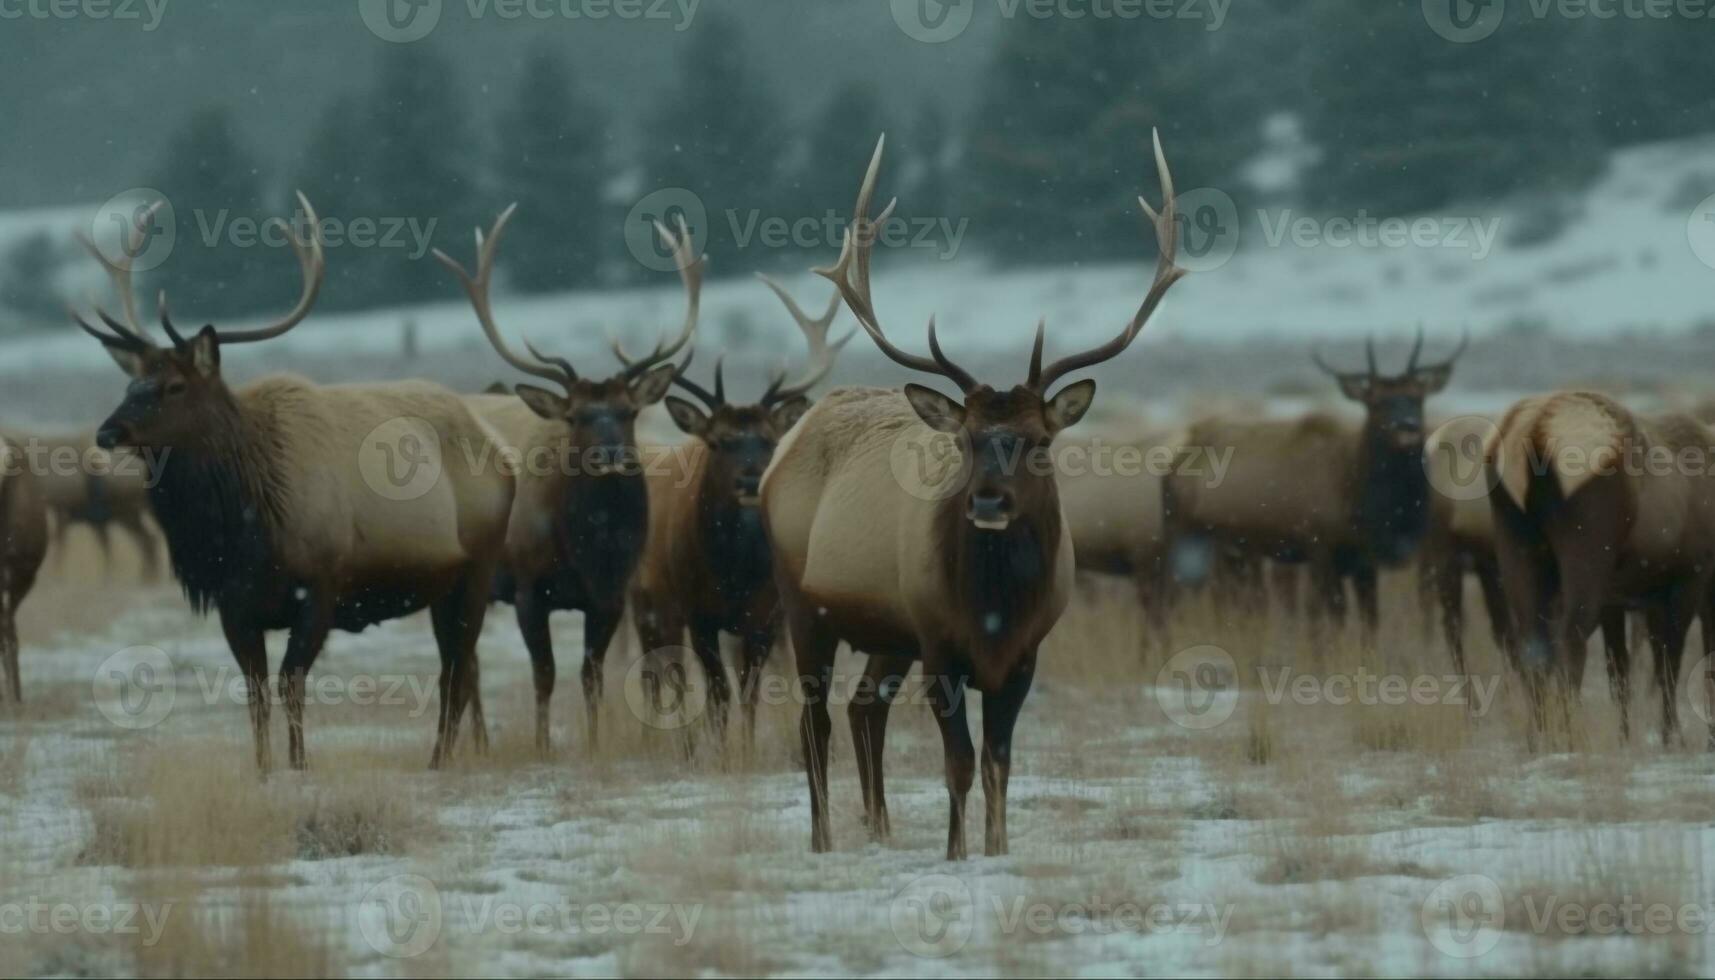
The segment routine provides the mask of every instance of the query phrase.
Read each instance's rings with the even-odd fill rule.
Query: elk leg
[[[811,850],[816,853],[827,852],[832,845],[827,808],[827,752],[831,726],[827,704],[838,638],[812,609],[788,608],[786,613],[803,703],[800,725],[800,741],[810,795],[812,831]]]
[[[297,623],[290,632],[279,681],[280,694],[287,710],[289,762],[293,769],[301,770],[306,767],[303,721],[305,690],[307,674],[324,645],[331,628],[332,611],[320,597],[313,593],[302,605]]]
[[[848,705],[848,717],[855,751],[867,825],[872,840],[883,841],[889,838],[891,831],[884,790],[883,761],[886,728],[891,707],[911,666],[910,658],[871,653],[867,658],[862,682]]]
[[[1365,563],[1356,567],[1352,573],[1353,588],[1359,612],[1362,635],[1361,642],[1366,650],[1374,650],[1379,626],[1378,581],[1378,570],[1373,564]]]
[[[15,603],[11,597],[0,592],[0,703],[4,703],[8,697],[16,704],[22,703],[19,651],[20,645],[16,628]]]
[[[1498,563],[1491,553],[1475,556],[1474,569],[1483,597],[1486,614],[1489,622],[1492,640],[1496,648],[1504,652],[1512,646],[1512,623],[1508,612],[1505,593],[1502,587]]]
[[[739,670],[739,683],[740,697],[743,705],[744,735],[746,748],[754,746],[756,717],[763,671],[774,645],[775,634],[771,626],[770,629],[753,632],[745,636]]]
[[[134,513],[122,519],[122,524],[134,542],[140,556],[142,576],[145,581],[154,582],[159,576],[160,566],[158,544],[154,536],[144,524],[140,514]]]
[[[265,633],[261,630],[222,614],[221,625],[229,646],[245,679],[247,688],[247,704],[252,727],[254,748],[259,772],[266,776],[271,769],[270,718],[271,707],[267,684],[268,666]]]
[[[1325,657],[1323,647],[1330,642],[1330,620],[1335,630],[1344,622],[1345,602],[1344,585],[1331,556],[1325,553],[1317,553],[1310,558],[1310,575],[1312,595],[1308,603],[1308,623],[1314,656],[1319,663]]]
[[[448,758],[455,747],[464,712],[469,708],[472,715],[473,744],[478,753],[487,753],[488,742],[481,704],[480,671],[477,643],[489,599],[491,571],[473,567],[456,588],[431,606],[431,620],[444,668],[442,714],[446,720],[444,743],[438,745],[431,764],[436,767]]]
[[[931,672],[926,660],[924,675],[929,684],[929,700],[942,736],[945,760],[945,772],[950,806],[948,832],[947,860],[963,860],[967,855],[964,820],[967,797],[974,779],[976,765],[975,750],[971,740],[966,711],[967,676],[962,668],[945,668]]]
[[[91,523],[91,527],[96,537],[102,556],[104,568],[103,573],[104,581],[111,581],[112,575],[112,544],[109,526],[107,520],[96,520]]]
[[[709,708],[706,718],[710,731],[717,740],[723,740],[730,708],[731,692],[721,652],[719,628],[707,619],[698,618],[693,621],[690,629],[692,649],[704,673],[708,691]]]
[[[1007,793],[1010,770],[1011,743],[1015,724],[1032,684],[1035,666],[1035,651],[1018,665],[1001,690],[984,696],[982,776],[985,801],[985,856],[998,856],[1008,854],[1008,839],[1006,823]]]
[[[1468,672],[1464,641],[1465,626],[1463,592],[1463,573],[1458,561],[1438,552],[1434,560],[1426,559],[1420,569],[1420,587],[1439,615],[1442,632],[1457,675],[1464,677]],[[1427,621],[1433,614],[1426,609],[1426,626],[1429,633],[1433,634],[1433,624]]]
[[[1630,734],[1629,715],[1630,693],[1630,651],[1626,629],[1626,612],[1622,606],[1610,606],[1602,611],[1601,628],[1605,651],[1606,666],[1611,695],[1619,710],[1620,731],[1623,742],[1629,742]]]
[[[549,625],[549,605],[534,583],[519,580],[514,605],[517,622],[531,661],[535,700],[535,744],[539,752],[545,754],[550,751],[550,703],[556,684],[556,666]]]
[[[1690,617],[1684,588],[1673,588],[1669,595],[1646,606],[1646,620],[1655,668],[1656,682],[1662,710],[1662,742],[1664,747],[1669,746],[1678,734],[1677,699],[1677,678]]]
[[[593,605],[585,611],[584,634],[584,659],[581,672],[581,677],[586,709],[586,728],[589,745],[593,749],[598,743],[599,706],[604,690],[603,671],[605,657],[623,614],[623,603],[617,608]]]

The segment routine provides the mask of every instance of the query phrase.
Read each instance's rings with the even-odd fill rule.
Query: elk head
[[[98,307],[97,314],[107,330],[98,329],[74,314],[74,319],[83,330],[96,338],[131,379],[122,402],[99,428],[96,441],[103,450],[117,447],[152,448],[194,445],[213,431],[207,420],[234,409],[234,399],[220,374],[220,352],[223,345],[263,341],[282,335],[302,321],[312,308],[325,276],[325,257],[317,232],[319,221],[309,202],[301,192],[297,195],[312,234],[306,243],[288,223],[284,222],[305,282],[298,303],[285,317],[267,326],[246,330],[217,332],[211,324],[187,338],[174,327],[163,291],[158,300],[160,322],[172,346],[159,346],[139,323],[131,280],[131,256],[137,254],[160,204],[136,217],[120,261],[109,260],[87,237],[79,239],[108,273],[120,297],[125,321],[120,322]]]
[[[706,487],[729,494],[732,502],[744,508],[760,504],[760,482],[780,439],[811,406],[806,394],[831,371],[838,353],[851,338],[851,333],[830,345],[827,333],[839,308],[840,296],[836,290],[821,317],[810,317],[777,282],[759,272],[758,277],[771,288],[786,307],[804,335],[811,354],[803,375],[789,382],[784,370],[775,375],[757,404],[733,404],[726,402],[721,362],[716,362],[712,393],[686,378],[689,357],[673,381],[703,404],[668,395],[665,404],[676,425],[687,434],[707,444]]]
[[[1404,452],[1421,452],[1425,443],[1424,404],[1427,397],[1441,391],[1449,381],[1453,367],[1468,343],[1468,335],[1462,337],[1459,345],[1447,359],[1432,365],[1418,365],[1425,337],[1420,327],[1403,373],[1389,376],[1379,372],[1373,338],[1366,338],[1367,368],[1360,372],[1343,372],[1330,367],[1317,351],[1312,354],[1314,363],[1337,381],[1343,395],[1366,406],[1366,433],[1392,448]]]
[[[445,253],[437,249],[434,254],[460,281],[467,293],[487,339],[506,362],[526,374],[557,384],[559,392],[529,384],[518,384],[514,391],[537,416],[568,425],[570,445],[581,451],[587,472],[597,475],[637,472],[635,422],[640,411],[663,398],[677,369],[670,361],[693,337],[698,319],[703,259],[690,253],[690,235],[681,218],[678,237],[657,222],[656,229],[673,251],[688,298],[687,315],[679,332],[670,342],[664,337],[648,355],[630,359],[616,343],[614,347],[624,366],[620,372],[601,380],[581,376],[566,358],[543,354],[526,339],[527,358],[515,353],[503,338],[493,318],[489,290],[499,239],[517,207],[515,203],[499,215],[488,235],[476,229],[477,270],[474,276]]]
[[[1050,396],[1051,388],[1065,376],[1116,357],[1132,343],[1169,289],[1186,271],[1175,265],[1177,231],[1173,184],[1157,134],[1152,145],[1165,204],[1158,214],[1141,196],[1138,202],[1152,223],[1159,249],[1156,273],[1141,306],[1119,334],[1104,344],[1042,365],[1046,322],[1039,320],[1026,381],[1001,390],[983,383],[948,358],[938,342],[934,317],[929,318],[927,333],[930,357],[909,353],[892,344],[883,332],[870,295],[870,254],[877,226],[885,223],[897,201],[891,202],[873,222],[867,218],[886,138],[879,140],[860,189],[838,263],[817,272],[833,281],[863,328],[887,357],[912,370],[942,377],[960,388],[962,400],[920,384],[906,384],[903,393],[919,417],[931,428],[954,435],[962,443],[970,464],[969,479],[962,491],[963,515],[979,531],[1005,531],[1019,516],[1042,513],[1042,508],[1058,503],[1048,449],[1056,434],[1080,420],[1093,402],[1096,386],[1092,379],[1076,381]]]

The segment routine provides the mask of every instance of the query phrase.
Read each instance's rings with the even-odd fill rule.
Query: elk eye
[[[167,383],[165,389],[165,393],[169,396],[177,396],[183,394],[187,388],[187,383],[181,379],[176,379]]]

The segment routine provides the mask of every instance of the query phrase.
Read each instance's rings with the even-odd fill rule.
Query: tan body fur
[[[19,656],[20,647],[16,623],[17,610],[32,588],[46,549],[47,541],[46,513],[37,480],[16,449],[0,435],[0,700],[22,701],[22,691]]]
[[[1663,705],[1666,735],[1676,727],[1675,681],[1690,619],[1699,614],[1712,623],[1709,592],[1715,556],[1715,476],[1706,475],[1715,433],[1687,414],[1639,415],[1605,395],[1591,392],[1568,392],[1525,399],[1506,412],[1484,455],[1498,485],[1490,496],[1500,566],[1517,633],[1514,659],[1539,691],[1544,680],[1562,681],[1575,696],[1582,678],[1585,642],[1598,624],[1603,626],[1617,695],[1625,707],[1627,666],[1623,617],[1629,607],[1645,612]]]

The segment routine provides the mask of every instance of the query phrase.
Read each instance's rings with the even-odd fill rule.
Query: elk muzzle
[[[1012,493],[1002,490],[980,489],[972,492],[967,502],[966,517],[978,529],[990,531],[1003,531],[1009,527],[1015,513],[1014,499]]]

